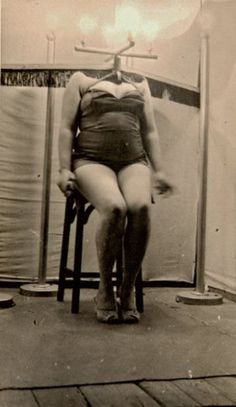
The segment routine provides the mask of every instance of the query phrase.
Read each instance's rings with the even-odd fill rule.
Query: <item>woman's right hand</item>
[[[70,170],[64,169],[59,172],[59,175],[57,183],[58,186],[62,192],[66,197],[69,197],[71,194],[76,188],[76,177]]]
[[[173,186],[169,181],[165,174],[164,173],[160,171],[157,171],[153,173],[153,184],[154,188],[160,196],[161,195],[162,195],[166,197],[171,195],[174,191],[174,187]]]

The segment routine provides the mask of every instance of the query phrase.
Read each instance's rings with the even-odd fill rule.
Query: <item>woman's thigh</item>
[[[84,165],[76,169],[74,172],[79,190],[92,205],[100,212],[112,210],[114,208],[118,208],[124,211],[126,210],[126,205],[120,189],[118,183],[117,177],[113,170],[106,166],[101,164],[92,164]]]
[[[128,209],[134,209],[145,206],[149,206],[151,203],[151,175],[149,167],[140,163],[134,163],[124,168],[120,171],[118,175],[118,179],[119,185],[126,203]]]

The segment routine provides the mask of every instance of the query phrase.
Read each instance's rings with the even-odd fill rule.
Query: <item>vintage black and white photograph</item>
[[[0,237],[0,407],[188,407],[236,406],[236,113],[236,0],[1,0],[1,32]]]

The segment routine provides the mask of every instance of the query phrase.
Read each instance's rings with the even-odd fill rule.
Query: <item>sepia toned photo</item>
[[[1,0],[1,29],[0,240],[0,407],[125,407],[236,406],[236,204],[236,143],[235,139],[236,49],[235,42],[236,0]]]

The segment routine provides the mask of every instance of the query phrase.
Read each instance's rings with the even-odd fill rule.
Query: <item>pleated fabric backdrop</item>
[[[2,86],[1,130],[0,146],[1,150],[0,171],[0,247],[0,278],[22,279],[33,280],[37,279],[39,258],[41,205],[42,197],[42,181],[44,153],[47,88]],[[160,132],[163,154],[166,171],[177,189],[176,194],[168,199],[157,197],[152,209],[152,233],[149,247],[144,263],[144,279],[149,280],[192,281],[195,262],[195,248],[198,186],[198,130],[199,112],[197,108],[162,99],[153,98],[157,124]],[[52,170],[47,275],[49,279],[57,277],[59,264],[65,200],[56,184],[58,167],[58,156],[57,149],[62,100],[64,88],[53,88],[55,102],[54,115]],[[97,271],[97,265],[94,238],[97,214],[93,213],[85,231],[83,266],[85,271]],[[70,264],[73,260],[73,244],[70,245]]]

